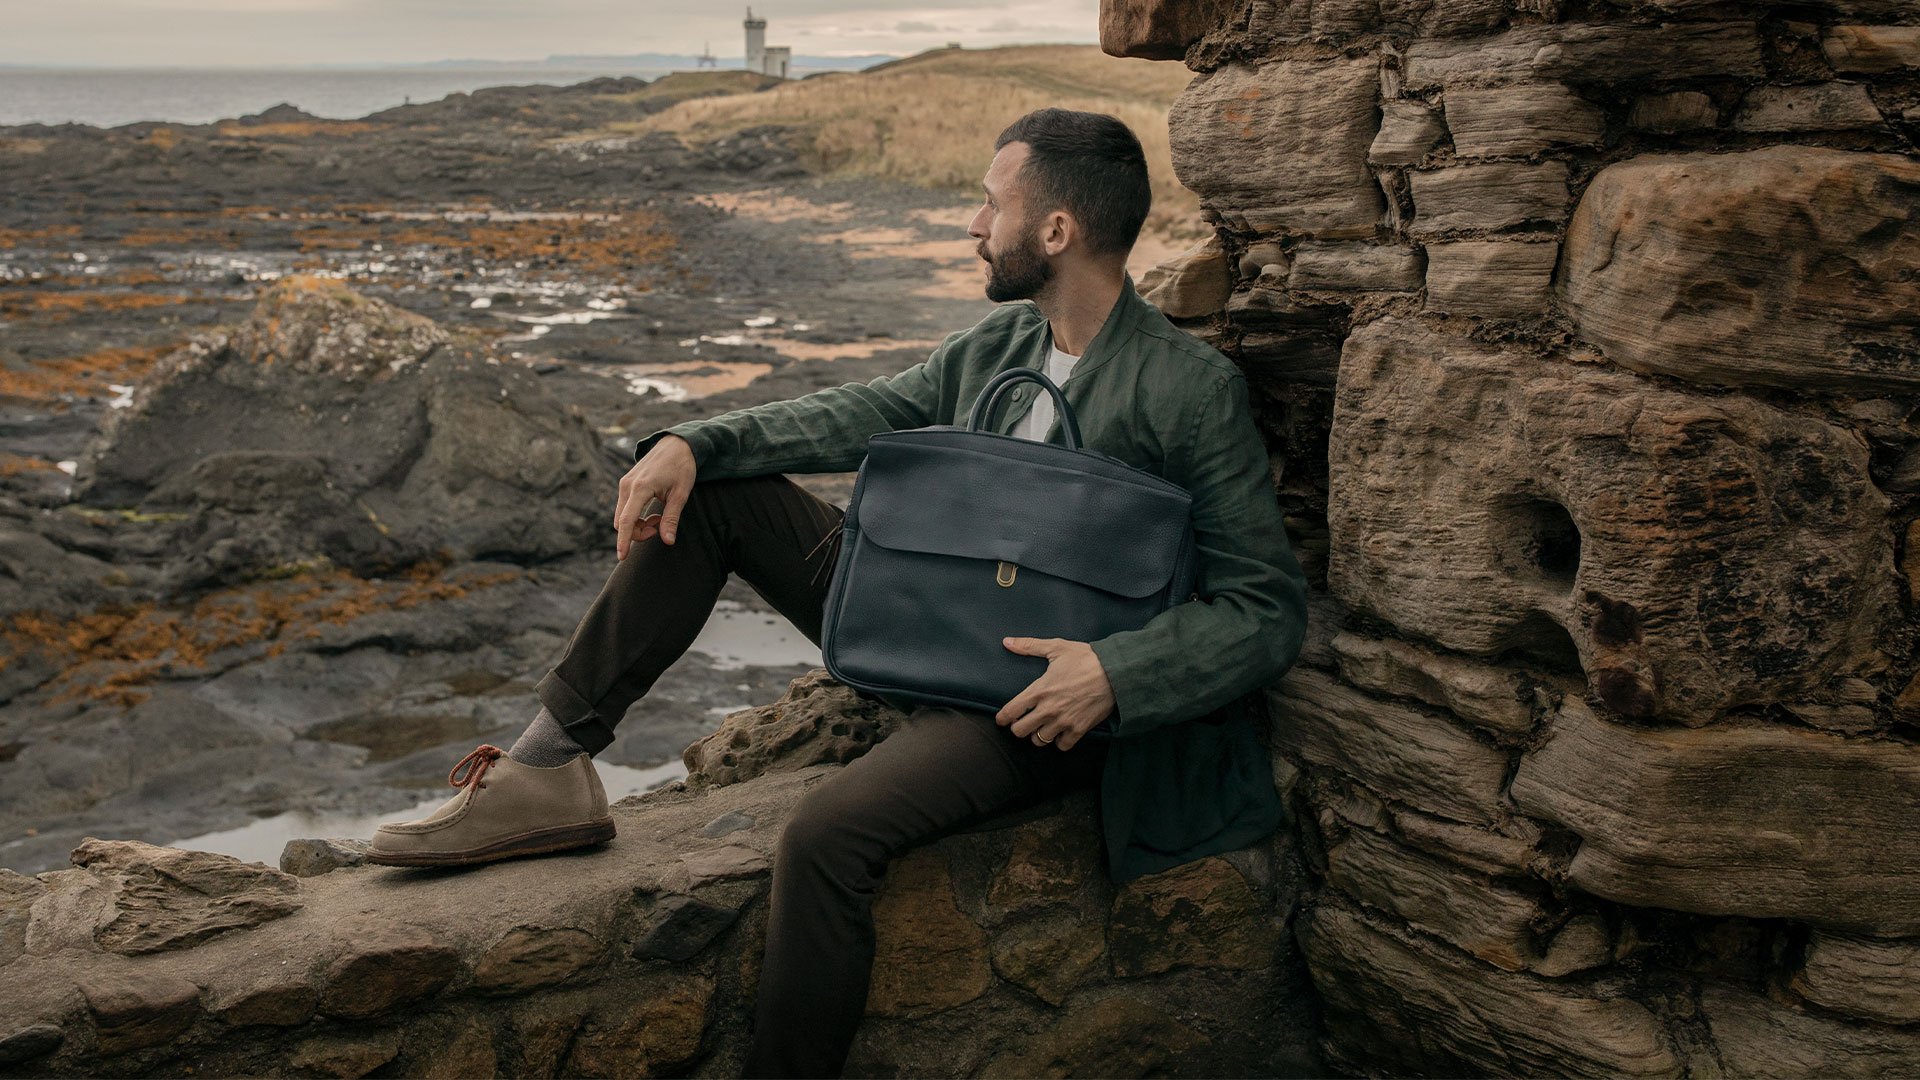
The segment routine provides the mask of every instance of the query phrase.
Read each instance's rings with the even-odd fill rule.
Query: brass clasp
[[[996,574],[996,583],[1002,587],[1011,587],[1014,583],[1018,567],[1014,564],[1003,560],[998,562]]]

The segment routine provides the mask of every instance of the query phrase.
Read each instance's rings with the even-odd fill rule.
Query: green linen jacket
[[[1086,445],[1180,485],[1191,493],[1199,598],[1169,608],[1144,626],[1090,643],[1111,684],[1116,703],[1115,729],[1101,779],[1100,803],[1109,874],[1116,883],[1255,842],[1278,827],[1284,815],[1249,695],[1279,678],[1293,664],[1304,642],[1307,616],[1306,582],[1286,535],[1262,439],[1251,416],[1246,378],[1226,356],[1176,327],[1138,295],[1129,275],[1118,300],[1063,387]],[[687,440],[698,464],[697,480],[771,473],[845,472],[858,468],[875,433],[941,424],[965,425],[979,391],[996,373],[1020,365],[1044,371],[1052,340],[1049,322],[1030,301],[1004,304],[970,328],[951,334],[923,361],[897,374],[829,388],[655,431],[636,444],[636,460],[668,433]],[[991,430],[1008,434],[1043,389],[1029,382],[1016,387]],[[1057,417],[1047,438],[1062,441]]]

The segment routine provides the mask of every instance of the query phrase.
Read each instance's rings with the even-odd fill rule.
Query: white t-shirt
[[[1036,441],[1044,441],[1057,413],[1052,396],[1036,384],[1031,384],[1037,396],[1032,407],[1015,425],[1010,434]],[[1064,391],[1066,382],[1079,357],[1067,354],[1054,345],[1046,362],[1045,375]]]

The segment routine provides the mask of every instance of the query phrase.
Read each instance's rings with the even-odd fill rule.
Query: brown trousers
[[[890,861],[908,849],[1000,812],[1027,806],[1098,780],[1107,746],[1103,740],[1084,740],[1067,752],[1014,736],[988,713],[921,706],[895,732],[800,798],[779,839],[774,862],[766,948],[756,997],[753,1041],[744,1066],[746,1077],[838,1077],[866,1005],[874,948],[872,901]],[[606,747],[621,716],[688,647],[706,622],[730,571],[736,573],[817,645],[820,637],[832,546],[807,557],[844,514],[785,477],[771,475],[698,482],[687,500],[673,546],[654,538],[632,547],[584,616],[558,665],[538,684],[540,699],[574,738],[592,754]]]

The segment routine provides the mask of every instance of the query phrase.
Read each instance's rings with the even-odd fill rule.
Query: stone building
[[[1679,0],[1395,2],[1391,0],[1106,0],[1101,42],[1112,54],[1185,62],[1197,75],[1169,115],[1176,173],[1202,200],[1215,237],[1147,282],[1158,302],[1238,360],[1262,406],[1280,495],[1316,589],[1313,644],[1270,696],[1275,767],[1311,877],[1293,926],[1323,1008],[1328,1067],[1369,1074],[1871,1076],[1920,1072],[1920,711],[1913,610],[1920,579],[1920,3],[1896,0],[1729,4]]]
[[[791,48],[787,46],[767,46],[764,41],[767,22],[764,17],[756,18],[749,7],[743,24],[745,35],[745,67],[748,71],[780,78],[788,78],[791,64]]]

